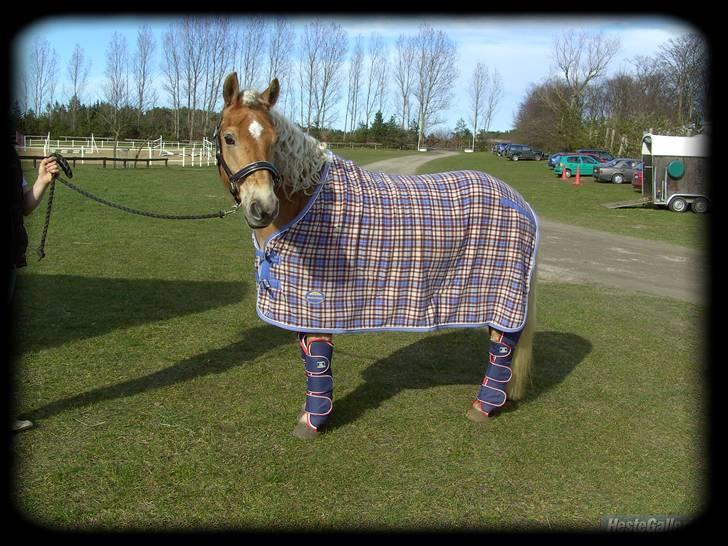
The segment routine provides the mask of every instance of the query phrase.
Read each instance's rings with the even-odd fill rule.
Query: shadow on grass
[[[32,335],[24,336],[22,332],[14,332],[14,343],[17,351],[28,352],[60,346],[67,342],[102,335],[117,329],[164,320],[187,314],[195,313],[240,302],[250,286],[243,282],[192,281],[149,279],[128,279],[100,278],[64,275],[21,274],[18,278],[14,306],[25,315],[30,315],[33,326]]]
[[[147,375],[120,383],[99,388],[74,396],[56,401],[26,413],[28,419],[35,420],[48,418],[69,409],[85,407],[103,401],[127,397],[191,380],[196,378],[223,373],[235,367],[243,365],[284,344],[292,345],[294,340],[290,332],[264,325],[245,330],[242,334],[243,338],[239,342],[186,359],[169,367]]]
[[[488,350],[487,339],[483,332],[462,330],[437,336],[431,336],[412,344],[369,366],[363,373],[365,382],[351,393],[335,401],[335,410],[331,417],[330,428],[335,428],[353,422],[369,410],[376,408],[385,401],[408,389],[425,389],[438,386],[468,384],[473,386],[473,398],[483,377]],[[571,372],[592,351],[592,344],[582,337],[569,333],[548,331],[536,333],[534,341],[534,363],[532,371],[532,384],[523,402],[527,402],[541,395],[563,381]]]

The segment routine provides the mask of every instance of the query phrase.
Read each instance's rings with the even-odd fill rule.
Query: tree
[[[418,148],[422,146],[425,138],[425,131],[429,125],[435,125],[442,122],[435,116],[448,107],[452,92],[452,87],[457,77],[456,49],[453,41],[442,31],[437,31],[426,24],[422,24],[415,40],[416,57],[415,62],[415,97],[418,104],[419,133],[418,138]]]
[[[363,48],[363,37],[359,34],[355,40],[349,63],[348,84],[347,99],[344,124],[344,128],[345,134],[348,126],[350,132],[354,130],[358,118],[359,106],[359,95],[361,87],[361,75],[364,55]]]
[[[396,85],[396,90],[399,101],[400,109],[401,128],[404,130],[410,117],[410,104],[409,100],[412,93],[412,89],[414,76],[416,48],[414,38],[400,35],[396,43],[396,52],[393,79]]]
[[[583,108],[587,87],[601,77],[619,48],[619,44],[616,40],[604,38],[602,34],[592,35],[585,31],[569,31],[563,33],[555,39],[553,55],[562,85],[553,86],[552,90],[556,92],[557,101],[551,104],[559,114],[559,129],[567,144],[573,136],[581,137]]]
[[[173,121],[174,131],[174,138],[179,141],[180,131],[181,86],[181,80],[182,74],[180,45],[177,37],[177,33],[174,26],[170,26],[169,30],[163,35],[163,43],[164,61],[162,65],[164,76],[163,88],[169,95],[172,105],[174,113]]]
[[[282,85],[281,95],[277,103],[277,107],[288,113],[292,86],[290,85],[291,77],[291,55],[294,44],[295,32],[290,22],[286,19],[279,16],[273,20],[271,30],[268,36],[268,73],[266,83],[270,82],[274,78],[278,78]]]
[[[106,81],[104,88],[104,97],[106,102],[103,106],[101,113],[107,125],[108,129],[117,141],[122,130],[129,122],[128,110],[129,104],[129,95],[128,58],[126,40],[120,33],[114,32],[106,50],[106,67],[105,71]]]
[[[155,42],[149,25],[144,25],[139,29],[137,37],[137,48],[134,55],[133,68],[133,76],[135,96],[135,105],[137,113],[137,130],[140,128],[142,115],[145,110],[156,102],[156,95],[151,85],[151,81],[153,77],[152,64],[152,57],[155,47]]]
[[[28,86],[30,94],[30,104],[37,116],[41,116],[47,105],[53,103],[56,83],[57,79],[57,70],[58,58],[55,48],[51,47],[50,42],[46,39],[37,38],[33,43],[30,58],[28,77]]]
[[[82,94],[85,89],[91,65],[91,60],[86,58],[83,50],[79,44],[76,44],[68,64],[67,70],[71,85],[71,96],[69,100],[69,108],[71,115],[71,130],[72,134],[76,134],[77,118],[77,114],[82,104]]]
[[[677,122],[681,125],[698,122],[705,104],[705,86],[707,69],[707,52],[703,39],[695,33],[690,33],[668,41],[660,46],[657,58],[660,67],[669,77],[665,78],[665,82],[675,98],[676,106]]]
[[[366,89],[364,100],[364,106],[365,124],[368,128],[371,116],[377,106],[381,109],[382,97],[384,93],[384,82],[386,79],[386,48],[382,36],[376,33],[371,33],[369,41],[369,60],[367,68]]]

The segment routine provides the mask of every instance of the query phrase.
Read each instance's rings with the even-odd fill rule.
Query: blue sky
[[[631,71],[629,60],[638,55],[654,55],[662,43],[696,29],[688,22],[673,17],[656,15],[611,14],[607,16],[567,16],[563,14],[551,16],[467,16],[443,15],[398,17],[392,15],[322,16],[317,18],[339,22],[348,34],[351,43],[358,33],[367,38],[372,31],[380,34],[392,45],[400,34],[416,34],[418,26],[425,21],[437,29],[445,31],[455,41],[458,52],[459,79],[450,108],[443,116],[446,120],[442,127],[452,129],[459,118],[469,118],[467,85],[477,61],[498,70],[502,77],[504,92],[491,127],[494,131],[512,129],[514,116],[529,87],[554,73],[552,56],[554,39],[567,28],[603,33],[605,37],[618,39],[621,47],[610,67],[610,74],[622,70]],[[11,44],[17,67],[27,65],[26,57],[35,38],[41,36],[47,38],[58,53],[60,64],[61,96],[66,97],[63,88],[67,79],[67,64],[76,43],[80,44],[93,63],[84,102],[101,98],[105,64],[105,51],[113,33],[117,31],[125,35],[130,53],[134,48],[138,29],[144,24],[150,25],[157,41],[154,66],[158,71],[162,59],[161,36],[177,18],[145,15],[135,17],[126,15],[50,17],[38,21],[20,31]],[[311,20],[313,16],[291,16],[291,20],[298,30]],[[167,99],[160,90],[159,96],[162,103]],[[234,15],[233,20],[245,18],[240,15]],[[341,114],[338,125],[344,122]]]

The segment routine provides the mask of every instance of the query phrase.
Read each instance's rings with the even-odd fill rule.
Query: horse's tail
[[[525,395],[528,386],[530,382],[530,374],[533,361],[533,341],[536,323],[536,297],[537,275],[535,264],[532,274],[530,292],[528,298],[527,315],[527,319],[514,353],[512,364],[512,368],[513,376],[508,386],[509,394],[509,398],[516,400],[522,399]]]

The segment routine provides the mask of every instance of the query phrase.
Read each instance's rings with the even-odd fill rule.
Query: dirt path
[[[704,305],[708,299],[705,290],[707,284],[708,264],[705,254],[697,250],[671,244],[628,237],[571,225],[540,219],[539,279],[546,282],[591,283],[608,286],[631,292],[641,292]],[[455,154],[455,152],[428,152],[418,156],[409,156],[367,164],[365,168],[376,171],[403,174],[414,174],[417,168],[428,161]]]

